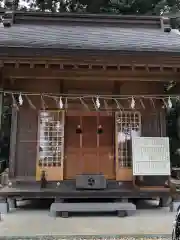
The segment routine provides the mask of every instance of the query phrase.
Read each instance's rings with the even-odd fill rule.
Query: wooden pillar
[[[117,129],[116,118],[116,114],[115,112],[114,119],[114,134],[115,138],[114,136],[115,141],[114,148],[115,163],[116,165],[115,164],[116,174],[116,180],[119,180],[118,174],[119,170],[119,166],[118,151],[118,146],[117,141],[118,143],[117,134]],[[120,90],[121,82],[118,81],[114,81],[113,94],[114,95],[120,95]],[[114,102],[113,103],[114,105]]]
[[[2,120],[3,106],[3,93],[1,92],[0,95],[0,129],[1,131],[2,124]],[[0,76],[0,91],[1,91],[3,90],[4,86],[4,80],[5,80],[3,76],[2,69],[1,67]]]
[[[0,131],[1,129],[2,124],[2,120],[3,106],[3,93],[0,93]],[[3,90],[1,89],[0,89],[1,92]]]
[[[17,124],[18,114],[17,109],[13,107],[12,109],[11,126],[10,144],[10,148],[9,163],[9,173],[10,177],[14,177],[15,175],[15,169],[16,153],[17,131]]]

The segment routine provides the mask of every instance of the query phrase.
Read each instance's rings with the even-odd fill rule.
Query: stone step
[[[126,213],[127,214],[123,214],[128,216],[133,214],[136,210],[136,206],[134,204],[127,202],[103,202],[83,203],[85,202],[73,203],[55,202],[51,204],[50,211],[51,215],[57,215],[55,214],[59,212],[63,213],[75,212],[118,212],[118,215],[120,215],[120,212]]]

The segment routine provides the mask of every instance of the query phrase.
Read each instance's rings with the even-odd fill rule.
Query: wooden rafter
[[[139,71],[144,72],[142,71],[155,72],[172,72],[170,73],[176,72],[180,72],[180,67],[179,65],[175,65],[165,64],[164,65],[160,64],[153,64],[147,63],[149,64],[131,63],[122,63],[106,64],[99,62],[90,63],[86,62],[82,63],[74,62],[62,62],[64,63],[58,62],[48,62],[44,61],[34,62],[23,62],[25,61],[20,62],[16,61],[17,62],[11,61],[3,61],[5,62],[1,62],[1,67],[10,68],[17,68],[24,69],[22,68],[31,69],[42,69],[47,68],[45,69],[60,70],[58,69],[67,70],[71,70],[75,69],[82,70],[99,70],[116,71],[120,71],[118,70],[125,71]]]

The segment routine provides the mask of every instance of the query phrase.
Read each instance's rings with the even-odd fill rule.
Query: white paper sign
[[[133,171],[133,175],[164,175],[170,175],[170,163],[169,142],[169,138],[165,137],[133,137],[132,140],[132,153]]]

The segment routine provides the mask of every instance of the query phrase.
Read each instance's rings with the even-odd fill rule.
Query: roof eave
[[[19,47],[12,47],[0,46],[0,56],[3,57],[32,57],[42,57],[46,56],[47,57],[51,57],[55,56],[57,57],[62,55],[73,55],[80,54],[88,56],[89,55],[97,55],[95,56],[102,55],[108,55],[110,54],[114,56],[119,54],[124,55],[157,55],[158,52],[158,55],[179,56],[180,56],[180,52],[177,52],[177,50],[157,51],[157,49],[146,50],[142,49],[143,50],[133,49],[129,50],[117,49],[73,49],[68,48],[64,49],[58,48],[41,48],[23,47],[25,48]]]

